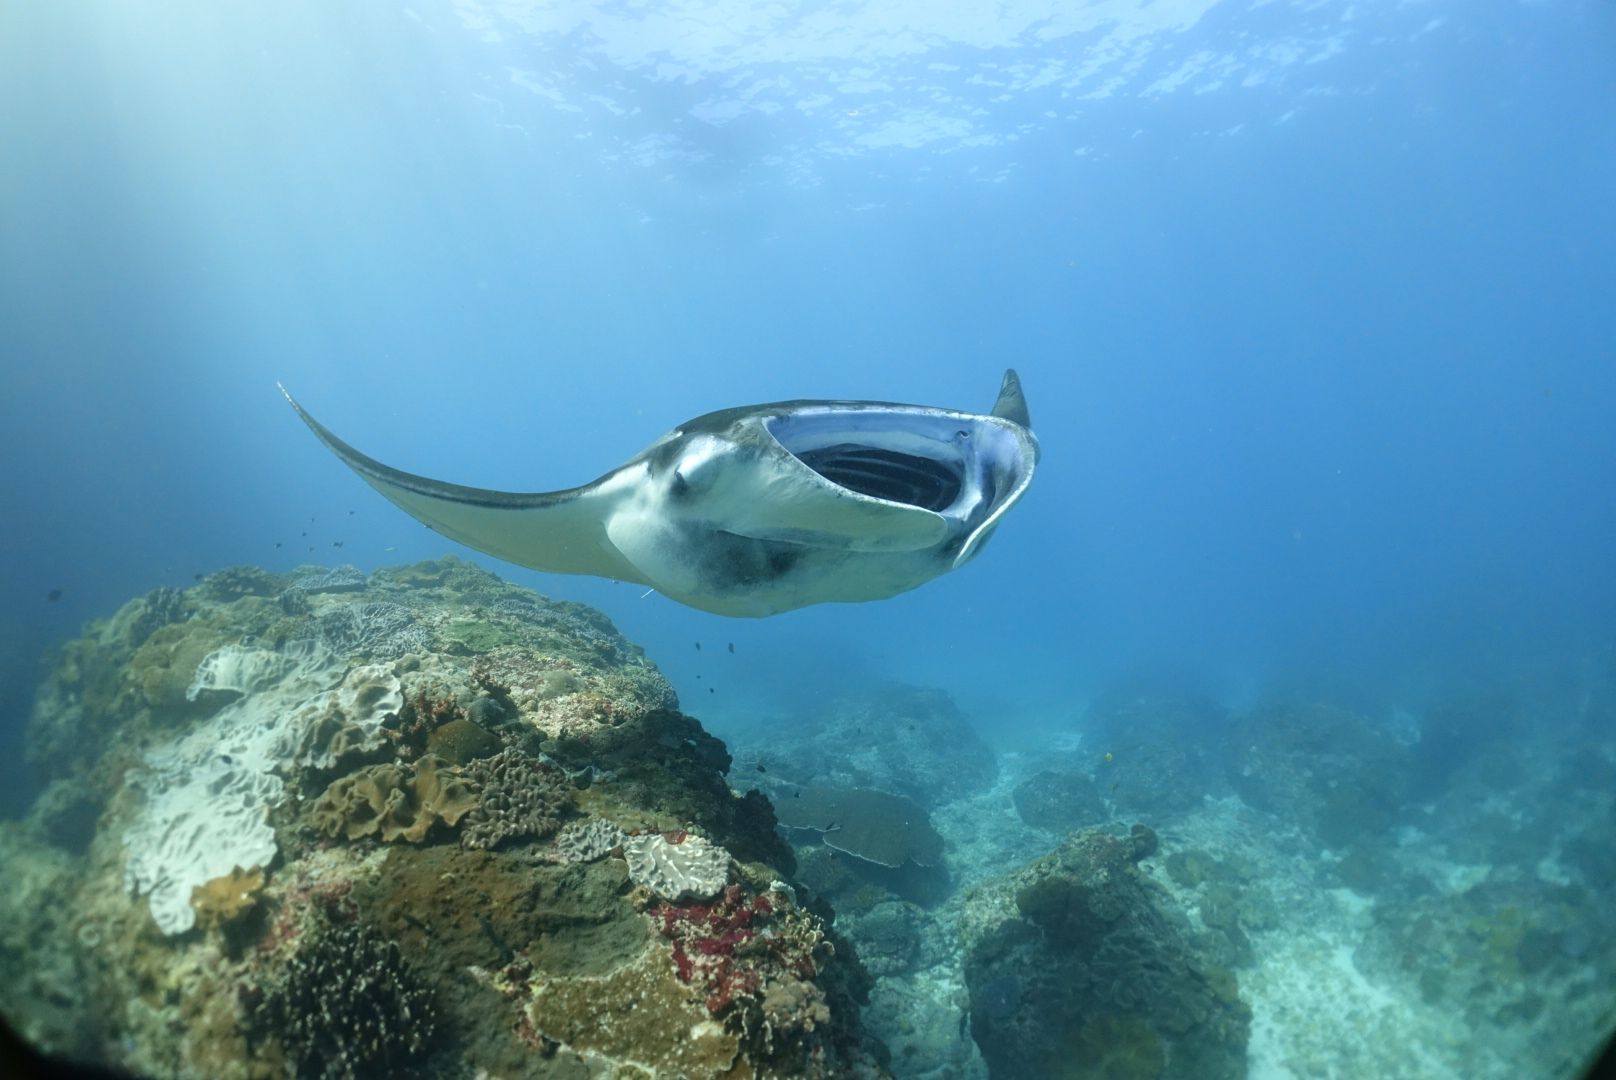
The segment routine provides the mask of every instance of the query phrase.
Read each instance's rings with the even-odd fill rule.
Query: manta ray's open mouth
[[[960,495],[963,483],[961,471],[956,464],[882,447],[846,442],[818,448],[794,451],[796,457],[826,480],[865,496],[941,512],[954,504]]]

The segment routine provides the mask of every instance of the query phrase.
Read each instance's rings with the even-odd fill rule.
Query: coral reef
[[[813,786],[777,800],[776,813],[781,825],[793,829],[810,830],[820,833],[826,845],[844,853],[883,866],[897,868],[911,861],[920,866],[937,866],[942,862],[943,842],[923,809],[907,798],[875,790],[818,788]]]
[[[196,912],[196,924],[206,930],[220,928],[237,920],[256,906],[266,881],[263,869],[257,866],[248,871],[236,866],[230,873],[193,888],[191,903]]]
[[[336,584],[305,568],[292,579],[242,569],[135,601],[58,652],[30,723],[30,754],[49,784],[24,827],[0,827],[0,852],[14,881],[1,908],[0,963],[21,974],[0,988],[7,1019],[42,1047],[156,1076],[209,1076],[223,1080],[390,1075],[631,1075],[648,1069],[689,1074],[882,1076],[882,1051],[859,1027],[869,981],[847,942],[790,898],[794,861],[763,795],[729,789],[726,748],[681,711],[666,679],[601,616],[577,605],[555,604],[456,559],[446,559]]]
[[[970,1030],[994,1075],[1062,1077],[1136,1076],[1206,1080],[1243,1077],[1250,1012],[1239,998],[1235,977],[1197,954],[1185,930],[1147,887],[1135,863],[1155,852],[1155,836],[1137,825],[1127,838],[1096,831],[1074,834],[1053,853],[969,893],[962,919],[966,978],[972,994]]]
[[[345,564],[333,567],[315,566],[304,566],[295,571],[290,582],[289,589],[307,595],[327,593],[345,593],[362,591],[367,585],[366,575],[356,567]]]
[[[629,837],[622,845],[631,880],[668,901],[709,898],[721,890],[728,879],[730,856],[724,849],[698,836],[678,831],[667,833],[650,833]]]
[[[491,757],[478,760],[467,767],[466,774],[480,793],[461,831],[461,844],[470,849],[488,849],[514,839],[541,839],[555,833],[572,805],[571,785],[562,772],[512,746]]]
[[[437,823],[452,827],[481,804],[478,789],[440,759],[427,754],[408,766],[390,763],[371,766],[336,780],[310,808],[309,818],[313,828],[327,836],[354,840],[372,835],[387,843],[399,840],[421,843]]]
[[[407,1076],[437,1034],[436,1009],[431,989],[404,959],[398,944],[361,922],[329,922],[307,932],[273,964],[251,1013],[251,1029],[280,1043],[296,1065],[297,1076],[329,1080],[358,1080],[364,1076]]]
[[[590,862],[602,857],[623,846],[628,837],[618,826],[602,819],[592,819],[587,821],[574,822],[564,827],[556,837],[554,846],[559,858],[566,862]]]

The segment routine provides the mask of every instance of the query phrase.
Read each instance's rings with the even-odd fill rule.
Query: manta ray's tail
[[[1007,369],[1003,377],[999,394],[991,414],[1013,422],[1031,430],[1030,415],[1017,372],[1013,369]]]

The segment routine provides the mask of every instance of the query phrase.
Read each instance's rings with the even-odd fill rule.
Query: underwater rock
[[[795,737],[771,738],[770,761],[782,780],[828,787],[870,788],[902,794],[928,809],[988,790],[998,775],[998,759],[946,692],[942,690],[896,685],[840,697],[792,720]]]
[[[1592,1032],[1610,1029],[1609,972],[1616,969],[1616,920],[1606,895],[1575,886],[1543,882],[1494,880],[1478,883],[1458,893],[1424,891],[1375,904],[1372,924],[1353,954],[1353,962],[1365,975],[1404,987],[1429,1005],[1467,1018],[1474,1027],[1533,1027],[1532,1043],[1566,1054],[1571,1047],[1583,1053]],[[1578,1071],[1573,1057],[1546,1072],[1571,1075]]]
[[[1102,694],[1084,717],[1084,756],[1100,789],[1114,802],[1120,815],[1165,821],[1198,807],[1206,797],[1228,793],[1217,763],[1218,737],[1226,722],[1222,710],[1192,698],[1137,693],[1121,688]]]
[[[1235,717],[1227,734],[1227,773],[1232,786],[1248,806],[1274,814],[1308,831],[1325,848],[1344,849],[1356,843],[1374,843],[1391,828],[1401,810],[1412,775],[1412,752],[1389,732],[1367,718],[1342,709],[1316,704],[1267,706]]]
[[[247,590],[190,588],[162,603],[184,618],[154,627],[141,600],[63,649],[37,701],[32,748],[57,782],[27,829],[0,827],[0,855],[19,888],[0,903],[0,957],[26,969],[0,986],[7,1017],[44,1049],[107,1061],[144,1075],[263,1080],[286,1076],[631,1074],[645,1063],[727,1062],[740,1075],[882,1076],[882,1050],[859,1025],[870,982],[849,942],[791,897],[794,862],[764,795],[729,789],[725,746],[680,711],[666,679],[597,612],[551,602],[456,559],[373,573],[362,592],[307,592],[271,576],[233,575]],[[429,752],[432,732],[464,720],[480,754],[459,769]],[[630,879],[623,824],[643,838],[670,902]],[[45,834],[75,844],[78,858],[42,843]],[[670,867],[705,849],[707,866]],[[541,841],[578,819],[553,845]]]
[[[1020,784],[1010,794],[1021,820],[1034,827],[1060,832],[1102,824],[1109,816],[1104,799],[1094,781],[1085,775],[1074,772],[1042,770]]]
[[[961,922],[967,984],[971,993],[970,1031],[994,1076],[1161,1078],[1165,1080],[1235,1080],[1244,1076],[1250,1012],[1239,998],[1235,977],[1195,952],[1181,914],[1162,908],[1160,893],[1147,887],[1135,863],[1155,848],[1148,830],[1120,838],[1097,830],[1074,834],[1052,853],[1012,873],[970,891]]]
[[[901,901],[889,900],[877,904],[856,916],[838,919],[837,926],[858,945],[860,958],[872,975],[879,977],[901,974],[913,968],[920,954],[923,914],[917,905]]]

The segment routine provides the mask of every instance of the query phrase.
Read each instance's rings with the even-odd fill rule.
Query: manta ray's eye
[[[670,483],[670,492],[675,496],[683,496],[689,492],[690,485],[680,471],[676,469],[672,475],[672,479]]]
[[[963,442],[968,440],[970,436],[970,432],[967,430],[958,430],[956,433],[956,442]]]

